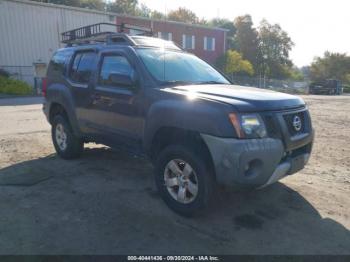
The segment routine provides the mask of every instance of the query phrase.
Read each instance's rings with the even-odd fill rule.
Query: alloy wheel
[[[183,160],[179,159],[174,159],[169,161],[165,168],[164,173],[164,184],[172,198],[177,201],[183,204],[188,204],[194,201],[197,196],[198,192],[198,180],[197,175],[193,168],[192,168],[190,164]]]

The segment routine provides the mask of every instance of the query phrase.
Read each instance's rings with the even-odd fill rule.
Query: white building
[[[97,11],[71,7],[21,0],[0,0],[0,67],[8,71],[16,77],[25,81],[33,85],[35,75],[39,75],[46,71],[46,66],[55,50],[64,46],[60,43],[61,33],[65,31],[95,23],[106,22],[115,23],[116,19],[114,14]]]
[[[115,24],[113,25],[124,23],[150,28],[155,32],[158,37],[169,39],[205,60],[211,62],[215,61],[226,49],[226,29],[209,27],[201,25],[196,25],[185,23],[153,19],[141,17],[135,17],[93,10],[60,5],[50,4],[25,0],[0,0],[0,67],[11,73],[15,77],[34,85],[34,76],[41,77],[45,75],[48,62],[56,50],[64,45],[60,43],[61,39],[61,33],[74,29],[88,25],[105,22]]]

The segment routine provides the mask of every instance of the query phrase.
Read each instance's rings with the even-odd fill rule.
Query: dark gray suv
[[[206,207],[217,184],[254,188],[260,188],[275,182],[302,169],[307,162],[311,152],[314,134],[308,109],[302,99],[291,95],[248,87],[234,86],[220,73],[211,66],[195,56],[185,52],[171,42],[144,36],[131,36],[124,34],[113,34],[113,41],[97,44],[83,44],[58,50],[54,55],[49,66],[44,90],[45,96],[44,111],[49,122],[52,126],[52,139],[58,155],[67,160],[81,156],[84,143],[91,142],[100,143],[139,155],[148,157],[155,167],[155,179],[157,187],[166,204],[181,215],[192,215]]]

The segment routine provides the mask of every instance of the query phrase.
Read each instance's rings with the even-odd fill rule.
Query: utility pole
[[[265,53],[263,56],[263,88],[266,88],[266,62],[268,57]]]

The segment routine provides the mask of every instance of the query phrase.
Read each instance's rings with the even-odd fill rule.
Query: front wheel
[[[194,215],[207,207],[215,185],[215,181],[209,167],[206,163],[204,157],[194,153],[191,149],[178,145],[171,145],[166,148],[160,153],[156,163],[155,177],[157,188],[166,204],[173,210],[181,215],[188,216]]]
[[[69,123],[64,116],[60,115],[56,115],[53,120],[52,125],[52,138],[55,149],[58,155],[64,159],[71,159],[78,158],[81,154],[83,150],[84,145],[83,141],[79,138],[75,136]]]

